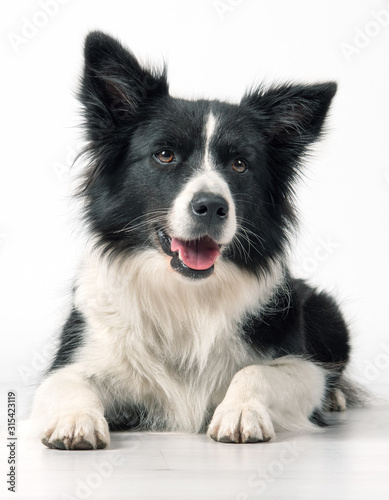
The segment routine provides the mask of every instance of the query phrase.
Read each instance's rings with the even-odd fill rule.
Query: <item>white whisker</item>
[[[167,209],[157,210],[148,212],[126,223],[122,229],[115,231],[115,233],[124,233],[127,235],[132,232],[158,224],[159,226],[166,225],[165,220],[166,216],[168,212]]]

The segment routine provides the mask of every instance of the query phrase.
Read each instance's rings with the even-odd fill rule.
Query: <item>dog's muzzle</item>
[[[169,222],[171,235],[159,228],[157,232],[160,245],[165,253],[172,257],[171,265],[174,270],[185,276],[193,279],[206,278],[214,272],[214,265],[221,252],[221,243],[225,244],[225,233],[229,218],[229,205],[225,198],[219,194],[208,191],[199,190],[184,203],[176,209]]]

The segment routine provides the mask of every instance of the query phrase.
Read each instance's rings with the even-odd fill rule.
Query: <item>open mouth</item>
[[[187,277],[196,279],[209,277],[214,270],[214,263],[221,252],[220,247],[214,240],[207,236],[204,236],[194,240],[185,241],[168,235],[160,228],[157,232],[160,244],[164,252],[168,255],[172,257],[171,262],[171,266],[174,270]]]

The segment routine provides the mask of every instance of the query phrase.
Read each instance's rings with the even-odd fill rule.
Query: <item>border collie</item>
[[[85,63],[79,95],[84,110],[87,144],[84,154],[89,160],[80,190],[91,241],[74,285],[73,306],[63,330],[55,357],[35,396],[31,418],[40,423],[41,440],[47,447],[62,449],[94,449],[109,446],[109,430],[133,429],[205,432],[215,441],[241,443],[269,441],[278,430],[314,429],[322,423],[324,410],[345,410],[346,403],[343,372],[349,357],[349,333],[335,300],[291,276],[287,265],[288,237],[296,224],[293,196],[294,182],[308,147],[319,137],[337,84],[331,82],[309,85],[289,84],[251,89],[238,104],[209,100],[184,100],[169,95],[166,71],[144,67],[121,43],[101,32],[91,32],[85,41]]]

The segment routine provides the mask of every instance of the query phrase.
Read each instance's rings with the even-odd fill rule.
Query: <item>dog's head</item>
[[[100,32],[93,32],[87,37],[85,47],[85,66],[79,98],[84,106],[90,163],[83,185],[83,192],[87,200],[87,215],[92,231],[106,248],[115,253],[137,252],[146,247],[155,248],[176,272],[192,279],[209,277],[216,270],[218,259],[225,259],[254,272],[263,270],[283,253],[289,229],[295,218],[291,201],[294,179],[298,170],[300,160],[308,145],[318,138],[328,109],[336,90],[335,83],[311,85],[285,85],[266,89],[258,88],[247,93],[238,105],[216,101],[175,99],[169,95],[165,70],[157,71],[142,67],[133,55],[114,39]]]

